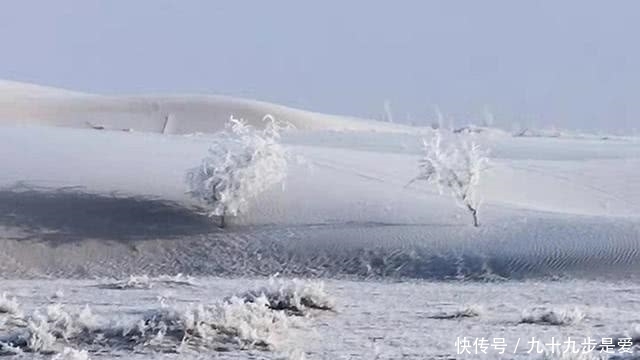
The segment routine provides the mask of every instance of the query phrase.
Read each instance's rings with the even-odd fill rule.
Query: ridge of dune
[[[31,98],[36,97],[50,97],[73,96],[86,96],[91,94],[89,94],[55,87],[40,85],[32,83],[0,79],[0,98],[4,99],[9,98],[18,99],[23,97],[27,97]]]
[[[299,130],[338,130],[401,132],[416,131],[416,128],[403,125],[343,116],[323,114],[266,102],[219,95],[139,95],[109,96],[85,94],[30,84],[7,81],[0,81],[0,125],[37,125],[78,128],[99,128],[107,130],[130,130],[166,134],[207,133],[221,130],[231,116],[244,119],[252,125],[260,127],[264,116],[269,113],[279,120],[290,122]]]

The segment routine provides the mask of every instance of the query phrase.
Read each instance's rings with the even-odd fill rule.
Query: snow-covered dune
[[[481,228],[473,228],[466,213],[432,187],[421,183],[405,186],[416,174],[422,136],[430,136],[430,130],[310,113],[269,104],[218,97],[170,97],[112,98],[92,95],[22,96],[13,103],[0,91],[0,170],[0,245],[3,249],[0,274],[7,276],[107,276],[134,273],[178,273],[250,275],[275,273],[315,275],[403,276],[435,278],[491,276],[517,277],[570,274],[593,276],[607,273],[636,274],[640,259],[640,142],[632,138],[611,140],[512,137],[502,132],[488,130],[471,136],[491,150],[491,168],[479,185],[485,204],[481,211]],[[206,155],[210,134],[189,135],[193,132],[213,132],[221,128],[231,114],[259,124],[266,112],[294,123],[297,129],[283,136],[283,143],[300,161],[292,164],[285,188],[273,188],[257,198],[249,214],[230,220],[230,227],[222,231],[189,208],[193,205],[185,194],[184,173]],[[86,122],[111,130],[134,128],[133,132],[94,130]]]
[[[0,125],[22,124],[80,128],[102,128],[106,130],[120,130],[172,134],[204,133],[217,131],[223,128],[226,121],[232,116],[243,118],[255,126],[261,126],[261,120],[265,114],[270,114],[280,120],[289,122],[299,129],[365,130],[408,131],[408,127],[344,117],[315,113],[263,102],[223,96],[203,95],[121,96],[103,96],[78,93],[35,85],[5,81],[0,81]]]
[[[46,98],[54,98],[73,97],[88,96],[88,94],[81,93],[58,88],[50,87],[27,83],[5,80],[0,79],[0,99],[10,105],[12,101],[18,101],[30,99],[34,100]]]

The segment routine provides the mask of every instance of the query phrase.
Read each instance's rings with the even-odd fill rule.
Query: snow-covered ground
[[[1,283],[7,298],[18,305],[16,313],[0,313],[0,341],[12,340],[21,345],[22,358],[50,359],[47,355],[28,353],[33,345],[53,352],[63,352],[65,348],[88,352],[92,359],[343,359],[458,359],[462,358],[509,359],[596,359],[601,349],[595,349],[584,355],[559,354],[567,349],[566,341],[575,341],[578,350],[588,341],[598,344],[605,339],[638,338],[637,314],[640,309],[640,288],[636,282],[564,281],[486,283],[470,282],[359,282],[328,279],[321,289],[318,284],[278,280],[274,285],[263,279],[176,278],[175,283],[169,279],[133,278],[122,281],[108,280],[14,280]],[[328,302],[331,311],[302,307],[303,317],[286,310],[270,310],[250,304],[226,303],[232,295],[242,296],[249,290],[266,288],[265,294],[276,294],[283,299],[293,299],[287,290],[296,289],[299,297]],[[484,338],[488,347],[485,354],[472,342]],[[494,345],[502,340],[506,347],[502,356]],[[465,349],[455,343],[462,344],[465,337],[471,345]],[[537,339],[548,354],[538,353]],[[551,355],[551,341],[560,343]],[[30,335],[39,341],[28,341]],[[611,351],[618,356],[620,348]]]
[[[338,312],[318,312],[284,327],[296,343],[254,355],[269,357],[301,351],[309,358],[407,358],[455,358],[455,336],[505,336],[509,342],[519,336],[610,335],[632,330],[637,303],[635,288],[640,259],[640,139],[632,137],[518,136],[487,127],[467,134],[446,133],[445,137],[470,137],[490,151],[490,167],[478,186],[484,204],[480,212],[480,228],[473,228],[468,213],[430,185],[418,182],[406,186],[417,175],[422,139],[432,137],[434,130],[313,113],[255,101],[208,96],[105,97],[2,81],[0,93],[0,277],[14,279],[0,282],[0,289],[18,297],[27,320],[35,309],[55,301],[76,308],[88,303],[94,312],[132,319],[158,306],[157,295],[175,302],[207,303],[251,289],[260,276],[329,278],[329,292],[339,302]],[[224,231],[198,212],[186,192],[185,171],[201,163],[213,135],[233,115],[260,127],[265,113],[293,124],[297,129],[284,134],[282,142],[294,158],[284,187],[274,187],[256,198],[249,213],[229,220]],[[169,285],[170,281],[142,289],[94,287],[89,279],[126,278],[132,275],[173,276],[180,273],[196,276],[205,286]],[[145,350],[135,356],[148,359],[153,347],[138,337],[133,343]],[[70,341],[70,347],[110,353],[111,343],[98,348]],[[234,347],[224,354],[230,358],[246,358],[248,351]],[[538,324],[540,319],[572,323],[561,328]],[[572,309],[562,312],[569,305],[581,307],[587,314],[584,320]],[[73,297],[49,300],[58,288]],[[441,283],[416,283],[414,279],[453,280]],[[489,284],[458,282],[466,279],[499,281]],[[16,330],[5,322],[0,332],[12,335]],[[221,352],[208,346],[193,356]],[[131,350],[117,349],[118,354],[132,359]],[[408,281],[398,284],[384,282],[390,278]],[[226,276],[236,280],[212,279],[208,276]],[[534,324],[517,324],[523,317]],[[344,278],[367,280],[352,283]],[[604,312],[615,307],[608,319]],[[483,293],[483,300],[471,299]]]

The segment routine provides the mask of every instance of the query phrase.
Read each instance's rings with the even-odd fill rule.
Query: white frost
[[[520,322],[522,323],[535,324],[542,324],[562,326],[576,324],[580,322],[585,318],[586,314],[582,311],[576,308],[562,309],[550,309],[542,307],[543,308],[536,308],[525,311],[522,314]]]
[[[62,352],[56,355],[51,359],[54,360],[89,360],[90,358],[87,351],[85,350],[77,350],[72,348],[66,347],[65,347]]]
[[[335,301],[325,290],[323,282],[313,281],[294,280],[290,281],[277,280],[272,278],[268,286],[247,293],[242,297],[247,301],[253,302],[263,297],[267,299],[269,308],[276,310],[284,310],[295,314],[302,315],[307,314],[311,309],[322,310],[335,310]]]
[[[201,165],[188,171],[186,178],[190,195],[207,206],[207,212],[209,216],[235,216],[246,211],[249,207],[249,202],[258,195],[273,185],[283,182],[287,174],[287,154],[284,148],[279,142],[280,132],[285,126],[267,114],[264,119],[267,124],[264,130],[258,130],[248,125],[241,119],[231,118],[226,130],[215,135],[209,150],[209,155],[203,160]]]
[[[6,293],[2,293],[0,297],[0,314],[4,313],[8,314],[17,315],[20,313],[20,306],[15,297],[13,298],[8,298]]]
[[[447,144],[443,144],[440,131],[436,131],[434,137],[429,141],[423,139],[423,147],[424,153],[419,165],[419,175],[412,181],[423,180],[437,186],[441,193],[445,191],[449,192],[460,206],[467,209],[472,215],[474,227],[479,225],[477,214],[481,203],[477,191],[478,186],[482,172],[487,169],[488,159],[485,152],[479,145],[469,139],[468,135],[459,135],[456,141]]]

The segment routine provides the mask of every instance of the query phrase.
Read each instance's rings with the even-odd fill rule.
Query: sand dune
[[[146,132],[170,134],[204,133],[217,131],[223,128],[230,116],[244,119],[254,126],[261,127],[263,115],[270,114],[282,121],[291,122],[297,129],[306,130],[330,129],[335,130],[357,130],[410,131],[409,127],[345,117],[316,113],[258,101],[223,96],[205,95],[115,96],[90,95],[34,85],[14,82],[0,81],[0,124],[31,124],[78,128],[103,128],[107,130],[130,130]]]
[[[0,182],[0,240],[3,251],[0,270],[2,276],[125,276],[132,273],[167,274],[182,272],[204,275],[267,275],[276,272],[292,275],[323,276],[388,276],[430,278],[457,278],[555,276],[569,274],[589,277],[637,273],[640,230],[640,143],[635,139],[605,139],[517,138],[496,130],[470,135],[492,151],[491,168],[480,184],[485,204],[481,211],[481,229],[471,228],[467,213],[427,184],[404,185],[416,175],[421,137],[430,135],[430,130],[316,114],[264,103],[220,97],[110,97],[68,94],[53,96],[54,90],[34,91],[40,89],[9,84],[24,93],[0,92]],[[212,132],[221,128],[231,112],[257,124],[266,112],[293,122],[298,129],[283,136],[283,143],[301,162],[292,164],[285,189],[273,188],[256,199],[250,213],[229,220],[230,227],[222,232],[192,209],[193,204],[185,194],[184,174],[206,154],[210,135],[191,132]],[[94,130],[87,123],[113,130],[134,128],[133,132]],[[173,116],[165,126],[167,114]]]

